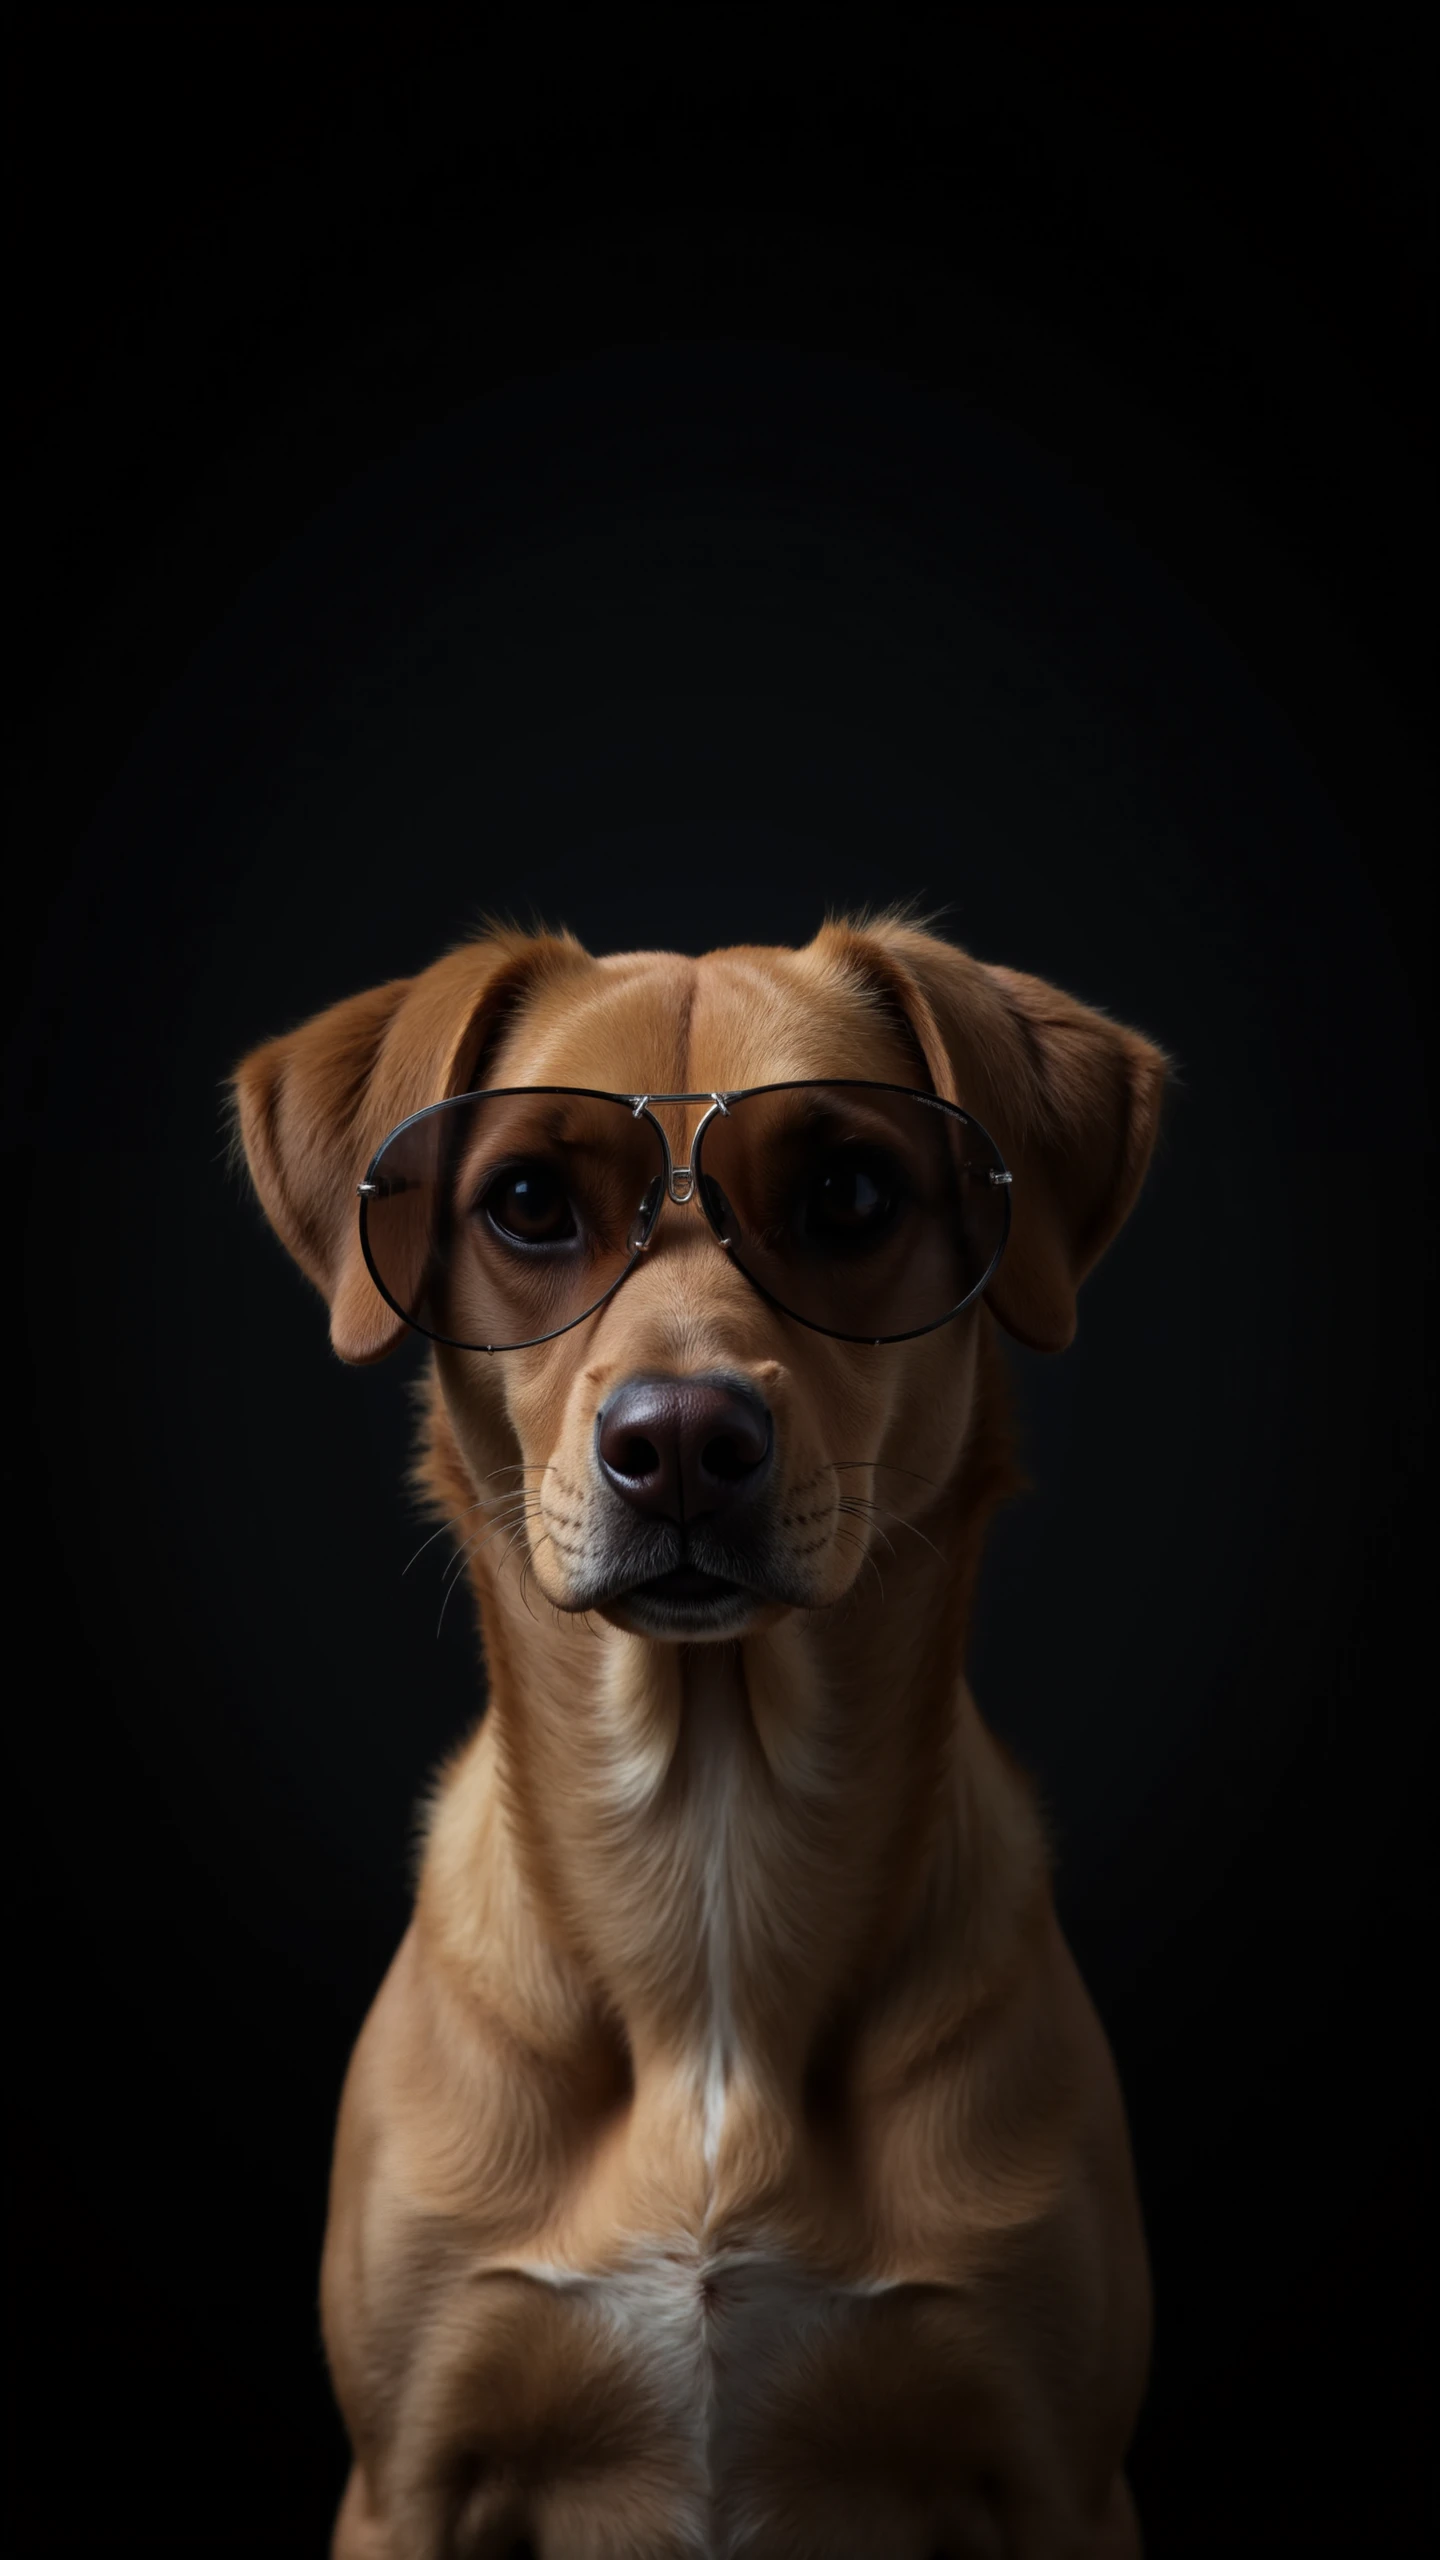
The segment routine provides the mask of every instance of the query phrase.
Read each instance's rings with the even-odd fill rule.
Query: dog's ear
[[[1077,1288],[1113,1240],[1135,1204],[1153,1149],[1170,1061],[1153,1042],[1037,978],[978,961],[918,927],[884,921],[861,927],[828,925],[820,940],[910,1034],[935,1090],[972,1111],[995,1137],[1013,1177],[1010,1241],[986,1296],[998,1319],[1016,1339],[1037,1351],[1061,1351],[1074,1338]]]
[[[357,1186],[385,1134],[413,1111],[471,1087],[488,1046],[537,980],[585,963],[582,948],[570,938],[500,933],[463,945],[414,979],[399,979],[335,1005],[297,1030],[253,1050],[236,1069],[231,1086],[238,1140],[261,1204],[277,1234],[330,1306],[332,1346],[343,1361],[359,1364],[375,1362],[393,1350],[406,1329],[371,1281],[360,1247]]]

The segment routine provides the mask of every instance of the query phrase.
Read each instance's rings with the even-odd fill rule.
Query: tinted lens
[[[481,1094],[442,1104],[404,1125],[388,1139],[369,1171],[375,1190],[362,1198],[362,1233],[371,1273],[392,1305],[423,1332],[470,1348],[517,1348],[562,1330],[590,1311],[625,1274],[658,1209],[664,1183],[663,1153],[655,1132],[621,1100],[553,1089]]]
[[[705,1127],[700,1149],[702,1197],[739,1266],[782,1308],[829,1333],[868,1342],[897,1338],[939,1325],[979,1292],[999,1257],[1008,1229],[1008,1186],[993,1178],[1004,1170],[997,1150],[980,1125],[950,1106],[879,1087],[814,1084],[739,1097]]]

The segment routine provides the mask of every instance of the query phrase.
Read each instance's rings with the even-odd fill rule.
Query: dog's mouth
[[[754,1611],[759,1595],[736,1580],[685,1562],[616,1593],[606,1609],[622,1624],[640,1633],[673,1638],[732,1635],[738,1632]]]
[[[744,1587],[740,1583],[685,1563],[635,1586],[635,1592],[623,1596],[630,1597],[638,1593],[654,1598],[691,1602],[726,1600]]]
[[[593,1610],[627,1631],[669,1641],[727,1640],[743,1633],[759,1614],[777,1607],[809,1606],[809,1596],[763,1536],[744,1541],[716,1535],[707,1521],[684,1529],[668,1523],[597,1558],[584,1583],[572,1591],[567,1604],[572,1610]]]

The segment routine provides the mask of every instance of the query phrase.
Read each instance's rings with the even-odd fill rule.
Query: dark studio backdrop
[[[1059,1361],[1013,1359],[1031,1493],[996,1530],[973,1652],[981,1706],[1033,1770],[1056,1825],[1061,1913],[1119,2054],[1155,2265],[1158,2340],[1132,2471],[1153,2554],[1408,2553],[1424,2524],[1429,2317],[1417,2268],[1427,2191],[1413,1986],[1430,1641],[1416,1489],[1428,1370],[1419,1305],[1427,1138],[1416,1022],[1425,916],[1428,262],[1415,57],[1396,31],[1316,13],[1026,12],[818,18],[789,34],[757,13],[692,10],[616,26],[601,12],[536,21],[529,44],[423,14],[33,12],[11,65],[18,283],[8,329],[30,441],[17,496],[7,1180],[27,1328],[12,1334],[20,1570],[8,1605],[16,1920],[8,1965],[15,2336],[8,2487],[24,2552],[321,2553],[344,2469],[314,2309],[333,2112],[349,2047],[404,1922],[414,1799],[478,1703],[471,1624],[405,1503],[413,1351],[366,1375],[332,1360],[322,1312],[224,1165],[220,1081],[246,1047],[351,991],[428,962],[491,906],[570,925],[595,949],[808,938],[828,907],[917,896],[974,952],[1048,976],[1159,1038],[1182,1069],[1150,1184]]]

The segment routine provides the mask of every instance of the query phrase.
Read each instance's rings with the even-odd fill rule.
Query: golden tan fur
[[[400,1332],[359,1259],[353,1186],[385,1131],[409,1110],[480,1083],[698,1090],[835,1074],[933,1085],[986,1123],[1015,1173],[1012,1241],[985,1303],[920,1340],[871,1349],[813,1334],[771,1310],[726,1259],[696,1210],[668,1207],[644,1266],[580,1328],[519,1354],[435,1351],[420,1473],[436,1509],[462,1523],[488,1663],[489,1711],[438,1787],[412,1922],[359,2041],[341,2105],[323,2275],[324,2335],[356,2462],[335,2535],[335,2560],[473,2560],[528,2545],[545,2560],[973,2555],[1118,2560],[1139,2546],[1122,2467],[1148,2357],[1148,2278],[1121,2103],[1106,2043],[1054,1920],[1043,1834],[1026,1783],[984,1726],[963,1676],[967,1619],[986,1522],[1012,1482],[997,1322],[1042,1349],[1070,1341],[1076,1287],[1129,1214],[1153,1144],[1165,1063],[1153,1045],[1029,977],[983,966],[911,925],[827,926],[807,949],[590,958],[567,938],[489,936],[254,1053],[235,1080],[244,1147],[271,1221],[330,1303],[333,1344],[346,1360],[380,1358]],[[736,1642],[672,1644],[566,1605],[594,1530],[593,1418],[619,1378],[720,1368],[755,1383],[775,1412],[778,1525],[809,1605],[761,1607]],[[696,1111],[669,1109],[677,1155]]]

